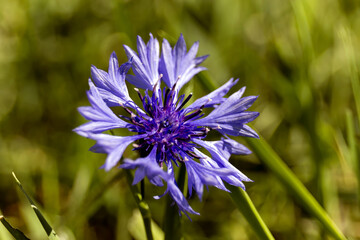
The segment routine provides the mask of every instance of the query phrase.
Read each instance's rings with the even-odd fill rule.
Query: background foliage
[[[165,37],[174,43],[182,32],[189,46],[195,41],[200,40],[199,55],[211,54],[203,65],[209,69],[207,73],[218,86],[232,77],[241,78],[238,87],[247,85],[246,95],[260,95],[252,110],[262,113],[253,125],[324,207],[346,236],[360,240],[359,188],[360,172],[358,152],[360,100],[359,74],[360,24],[360,2],[355,0],[330,0],[322,1],[300,0],[283,1],[189,0],[152,1],[140,0],[113,1],[57,0],[0,0],[0,209],[10,222],[32,239],[44,239],[46,235],[11,176],[11,171],[15,172],[22,183],[62,239],[126,239],[137,238],[139,215],[134,210],[136,206],[124,178],[117,168],[107,172],[97,169],[103,164],[105,156],[86,151],[94,143],[76,135],[70,130],[85,122],[75,108],[88,104],[85,93],[91,64],[106,70],[111,51],[116,51],[121,63],[127,60],[121,45],[126,44],[135,49],[136,34],[147,40],[150,31],[160,40]],[[253,154],[245,157],[233,157],[230,161],[255,182],[246,184],[248,194],[276,239],[323,239],[327,237],[322,227],[280,183],[270,171]],[[201,203],[196,199],[190,200],[191,206],[202,215],[193,217],[192,223],[183,217],[183,229],[186,239],[253,239],[256,235],[225,192],[212,188]],[[155,223],[162,226],[165,199],[153,200],[150,196],[161,193],[148,184],[147,197]],[[209,92],[202,82],[195,79],[188,87],[198,98]],[[10,239],[4,227],[0,225],[0,239]],[[126,156],[137,157],[128,149]]]

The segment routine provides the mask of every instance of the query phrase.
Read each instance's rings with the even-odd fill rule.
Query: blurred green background
[[[136,47],[136,36],[141,35],[146,42],[151,31],[161,42],[164,37],[174,43],[182,32],[189,46],[196,41],[200,41],[199,55],[211,54],[202,65],[208,68],[207,73],[219,86],[232,77],[241,78],[236,88],[247,86],[246,95],[260,95],[252,109],[261,113],[254,126],[322,205],[347,237],[360,240],[359,183],[359,160],[358,156],[360,99],[359,74],[360,26],[360,2],[356,0],[327,0],[323,1],[301,0],[284,1],[188,0],[151,1],[143,0],[109,1],[61,0],[0,0],[0,210],[10,222],[32,239],[45,239],[46,235],[29,205],[10,175],[13,170],[62,239],[135,239],[139,221],[135,203],[124,178],[116,168],[108,172],[97,169],[103,164],[105,156],[86,151],[94,143],[73,133],[72,129],[86,121],[77,112],[77,106],[88,105],[86,93],[91,64],[106,70],[111,52],[115,50],[121,63],[127,60],[121,45]],[[276,239],[328,239],[323,227],[299,205],[297,201],[258,159],[256,154],[244,157],[234,156],[230,161],[255,182],[246,184],[248,194]],[[193,223],[182,217],[185,239],[256,239],[256,235],[225,192],[211,188],[201,203],[196,197],[189,202],[201,216],[192,216]],[[147,195],[154,221],[161,227],[164,211],[165,199],[153,200],[151,196],[162,192],[148,185]],[[188,87],[198,98],[209,92],[196,77]],[[0,239],[11,239],[1,224]],[[135,157],[129,149],[124,155]]]

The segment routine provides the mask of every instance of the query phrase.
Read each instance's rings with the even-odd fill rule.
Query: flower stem
[[[173,206],[173,200],[168,194],[167,196],[166,207],[163,225],[163,227],[165,235],[165,240],[180,240],[182,236],[180,217],[176,206]],[[177,181],[178,186],[181,191],[183,191],[185,180],[186,172],[185,165],[181,164],[179,173]]]
[[[150,209],[148,205],[143,199],[143,198],[136,185],[132,185],[133,177],[130,171],[128,170],[124,170],[126,174],[127,180],[128,183],[134,198],[137,204],[143,219],[146,234],[147,240],[153,240],[153,237],[151,227],[151,214]]]

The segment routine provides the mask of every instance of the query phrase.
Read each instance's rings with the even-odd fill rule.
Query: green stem
[[[255,233],[258,235],[259,239],[268,240],[273,240],[275,239],[272,235],[270,231],[262,219],[255,207],[247,193],[242,189],[225,183],[226,187],[231,191],[230,196],[237,207],[251,226]]]
[[[147,240],[153,240],[153,237],[151,227],[151,214],[150,209],[148,205],[143,199],[141,194],[138,189],[136,185],[132,185],[133,177],[130,171],[128,170],[124,170],[126,174],[127,180],[128,183],[134,198],[137,204],[143,219],[146,234]]]
[[[178,213],[178,210],[176,206],[172,206],[173,200],[168,194],[167,196],[166,207],[163,225],[163,227],[165,235],[165,240],[180,240],[182,236],[181,230],[181,226],[180,217]],[[185,165],[183,164],[182,163],[179,173],[177,183],[180,190],[183,191],[186,173]]]

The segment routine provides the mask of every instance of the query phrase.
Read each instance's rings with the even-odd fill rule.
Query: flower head
[[[173,49],[165,38],[163,42],[161,56],[158,40],[150,34],[150,40],[146,45],[140,36],[137,42],[137,53],[127,46],[123,46],[130,61],[119,66],[115,53],[111,54],[108,73],[93,66],[91,70],[93,82],[89,80],[90,89],[87,94],[91,106],[80,107],[79,111],[89,122],[73,130],[81,135],[98,141],[90,150],[94,152],[108,154],[103,168],[109,170],[117,165],[127,147],[133,142],[134,150],[141,152],[141,157],[135,160],[124,159],[120,167],[126,169],[136,169],[133,185],[147,177],[151,183],[157,186],[162,186],[166,183],[166,190],[164,194],[169,194],[179,207],[179,212],[197,214],[191,207],[177,185],[174,174],[174,168],[184,164],[188,177],[189,196],[194,190],[201,201],[204,186],[213,186],[228,192],[223,181],[245,189],[243,182],[252,181],[229,162],[230,154],[247,154],[251,153],[246,147],[227,137],[234,136],[259,137],[247,124],[257,117],[259,113],[247,110],[257,98],[256,96],[242,97],[245,87],[236,92],[227,98],[223,97],[239,81],[231,79],[218,89],[203,97],[191,102],[192,94],[186,95],[180,95],[180,90],[192,77],[206,68],[199,66],[208,56],[197,57],[198,41],[188,51],[182,34]],[[125,80],[134,85],[142,106],[136,105],[129,95]],[[129,136],[115,136],[102,133],[116,128],[126,128],[129,132]],[[217,141],[204,141],[210,131],[218,131],[225,137]],[[116,115],[111,109],[115,106],[119,106],[126,110],[128,116]],[[207,116],[202,112],[205,108],[213,109]],[[135,75],[127,74],[130,67]],[[201,149],[206,149],[210,155],[205,154]],[[166,86],[161,88],[162,81]]]

